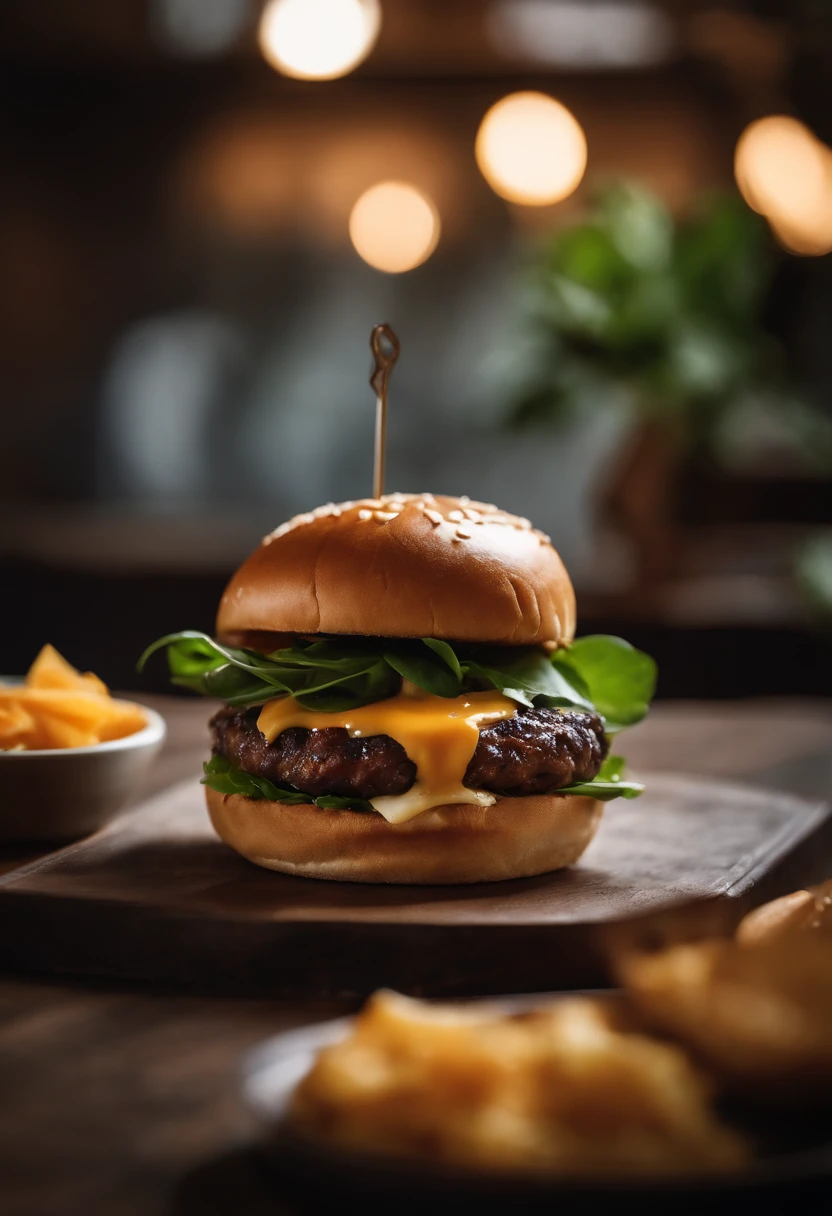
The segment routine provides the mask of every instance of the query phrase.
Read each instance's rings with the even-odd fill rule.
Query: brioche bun
[[[268,536],[233,576],[220,602],[216,633],[225,641],[246,642],[247,635],[292,634],[335,634],[433,638],[505,645],[570,644],[575,629],[575,599],[571,581],[548,537],[532,528],[529,521],[501,512],[493,506],[445,496],[395,494],[341,505],[331,504],[290,520]]]
[[[594,799],[575,795],[528,796],[500,799],[489,807],[466,804],[443,805],[422,813],[404,824],[391,825],[379,814],[250,799],[238,794],[225,795],[206,787],[208,809],[214,827],[220,838],[250,861],[265,868],[304,877],[351,882],[411,884],[467,884],[533,876],[568,866],[580,857],[592,839],[600,821],[604,804]]]

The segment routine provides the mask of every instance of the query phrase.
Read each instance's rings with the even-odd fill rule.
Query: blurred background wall
[[[390,321],[403,343],[392,385],[387,488],[470,494],[529,517],[551,534],[576,578],[583,631],[614,630],[651,649],[661,662],[663,696],[830,692],[832,393],[832,10],[823,0],[702,4],[686,0],[95,0],[30,0],[0,8],[0,402],[4,475],[0,484],[1,671],[22,671],[45,639],[119,687],[135,686],[134,659],[149,639],[179,627],[209,628],[225,578],[266,531],[294,512],[371,492],[373,407],[367,341],[373,323]],[[516,93],[539,95],[518,109],[490,109]]]

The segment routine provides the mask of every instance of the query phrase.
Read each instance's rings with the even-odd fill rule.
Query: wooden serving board
[[[536,878],[466,887],[399,887],[332,883],[279,875],[245,862],[213,836],[197,781],[181,784],[124,815],[100,833],[0,878],[0,966],[151,982],[201,990],[311,996],[361,996],[381,985],[428,996],[533,991],[600,985],[609,980],[608,954],[624,941],[728,930],[748,907],[823,876],[832,854],[831,808],[781,793],[664,774],[650,778],[642,799],[609,803],[598,835],[577,867]]]

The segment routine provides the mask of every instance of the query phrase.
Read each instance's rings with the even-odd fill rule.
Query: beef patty
[[[297,727],[286,729],[270,745],[256,725],[260,710],[225,707],[211,721],[214,750],[245,771],[265,777],[276,784],[292,786],[314,797],[327,794],[366,799],[404,793],[413,785],[417,769],[399,742],[386,735],[351,738],[344,728],[309,729]],[[546,794],[578,781],[588,781],[597,775],[608,749],[600,717],[591,713],[571,710],[519,708],[516,715],[484,727],[464,778],[465,786],[507,796]]]

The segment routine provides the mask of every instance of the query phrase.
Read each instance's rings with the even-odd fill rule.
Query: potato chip
[[[100,742],[97,731],[89,727],[81,726],[46,712],[40,712],[37,720],[41,738],[38,746],[43,748],[57,749],[92,746]]]
[[[105,742],[124,737],[138,732],[147,726],[147,718],[140,706],[129,702],[113,700],[112,704],[114,711],[110,720],[102,724],[99,730],[100,741]]]
[[[110,695],[107,686],[96,676],[92,673],[81,674],[64,659],[52,645],[48,644],[43,647],[30,668],[26,678],[26,686],[35,689],[60,689],[85,691],[105,696]]]
[[[80,674],[50,644],[41,650],[22,685],[0,685],[0,750],[64,749],[91,746],[125,737],[141,730],[148,724],[142,707],[132,703],[113,699],[104,683],[91,673]]]
[[[721,1123],[711,1108],[709,1084],[679,1048],[619,1028],[605,1002],[569,998],[520,1017],[447,1006],[429,1006],[389,992],[372,997],[346,1040],[324,1049],[295,1093],[291,1118],[305,1134],[328,1139],[349,1150],[420,1157],[484,1170],[523,1171],[563,1176],[665,1175],[733,1170],[747,1163],[747,1149],[741,1138]]]
[[[36,736],[36,723],[33,715],[22,706],[17,700],[9,699],[8,701],[0,700],[0,749],[18,748],[26,746],[35,746],[29,741]]]

